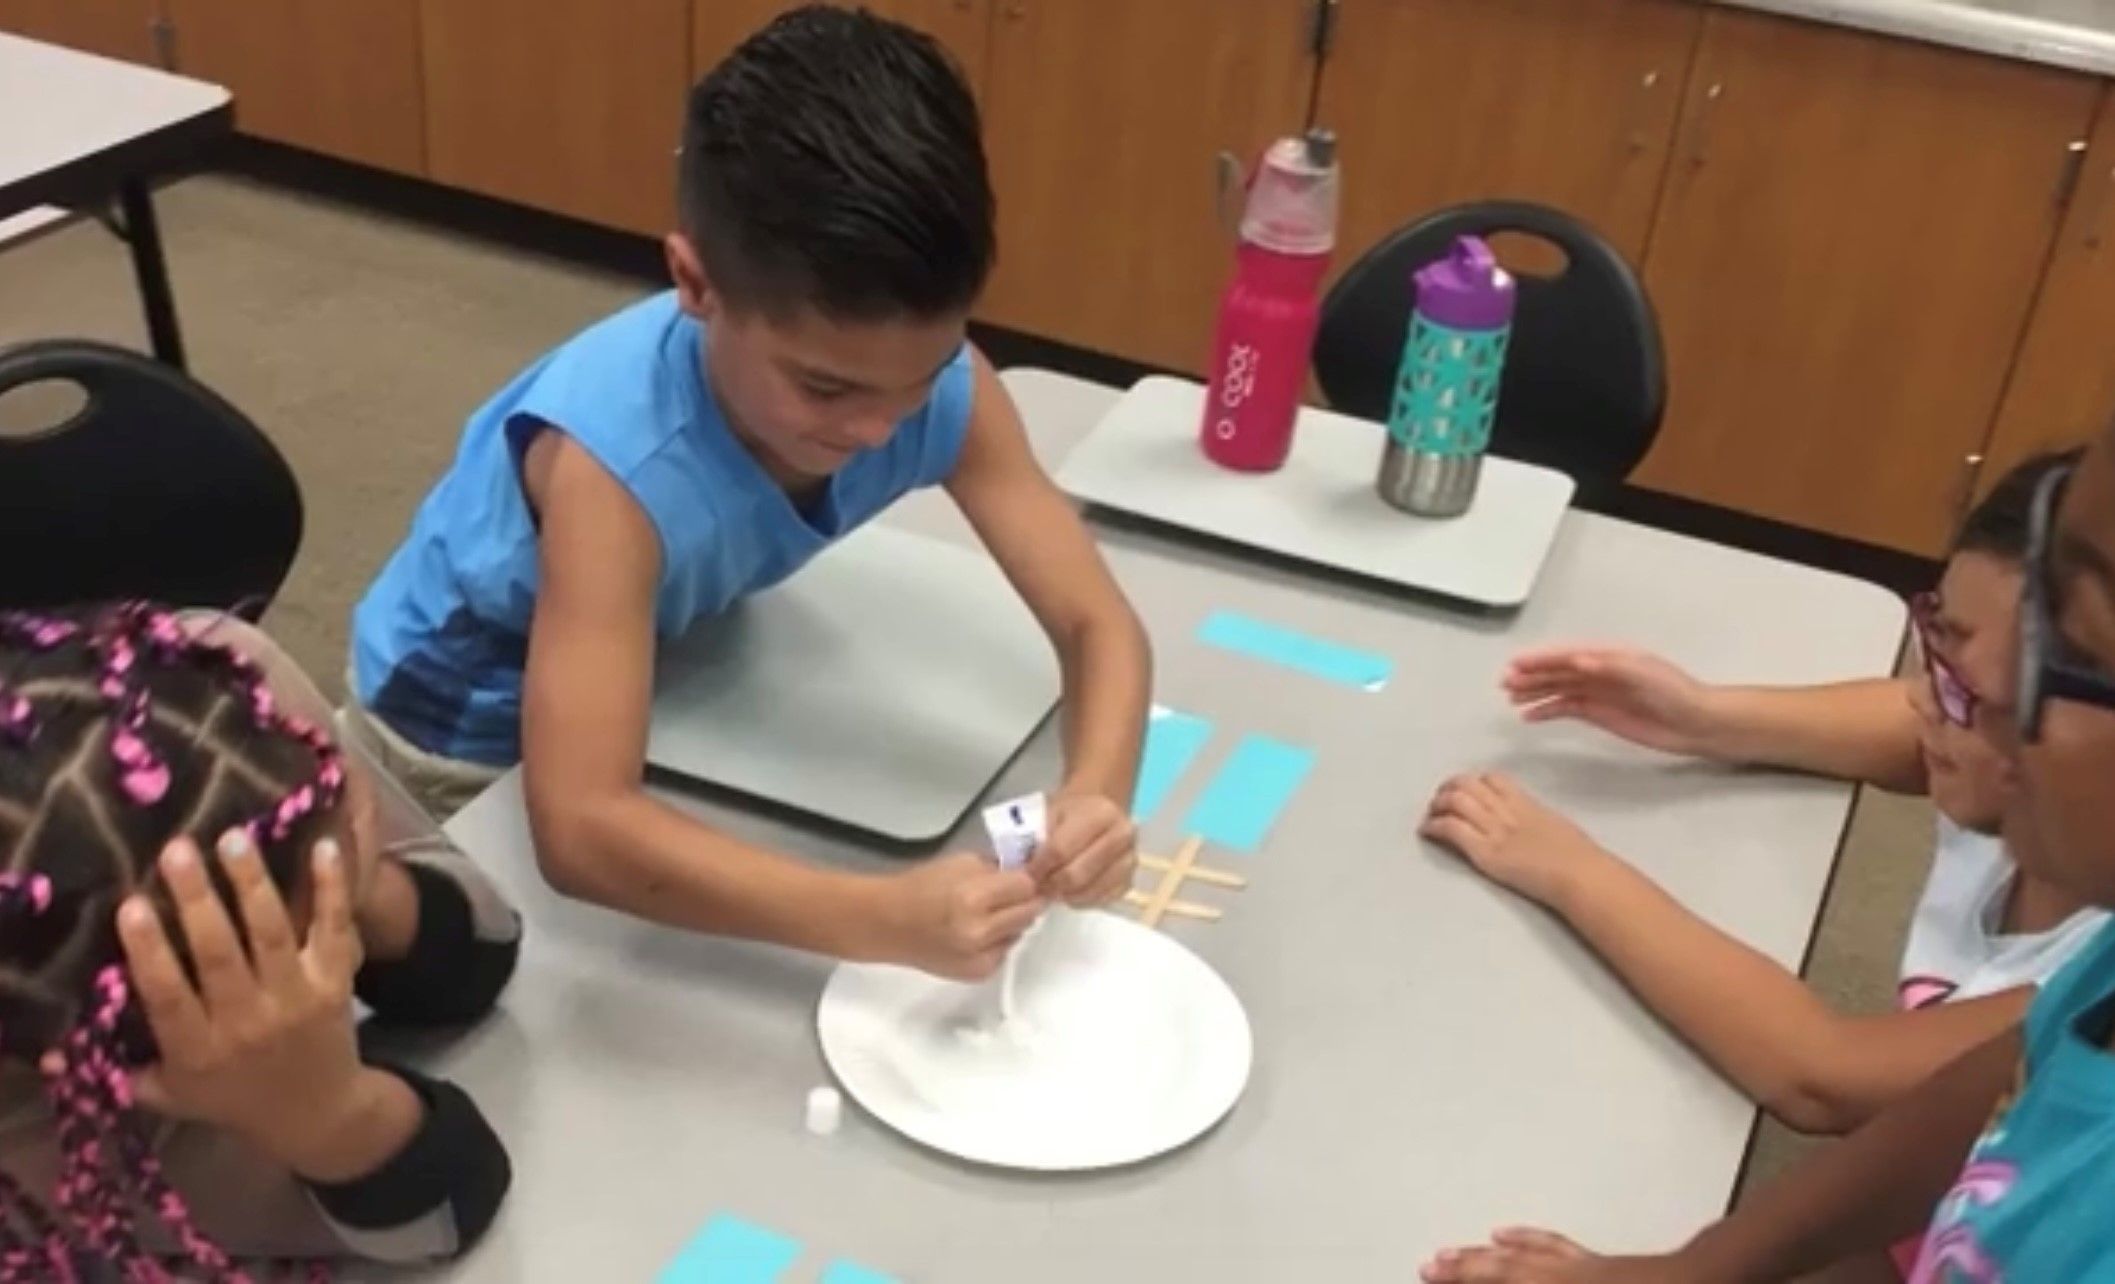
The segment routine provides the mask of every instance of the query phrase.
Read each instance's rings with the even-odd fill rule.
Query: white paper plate
[[[1024,1044],[994,1029],[996,985],[966,986],[893,965],[841,964],[825,987],[816,1019],[824,1056],[846,1092],[877,1119],[918,1143],[972,1162],[1039,1171],[1086,1170],[1135,1163],[1180,1147],[1213,1127],[1236,1104],[1249,1078],[1254,1046],[1245,1011],[1227,983],[1197,956],[1163,934],[1112,914],[1054,911],[1027,949],[1016,980],[1018,1011],[1030,1029]]]

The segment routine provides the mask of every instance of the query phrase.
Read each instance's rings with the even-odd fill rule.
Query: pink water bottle
[[[1335,136],[1317,128],[1301,138],[1282,138],[1268,150],[1250,184],[1241,221],[1236,271],[1219,309],[1201,439],[1202,452],[1223,467],[1265,473],[1282,467],[1289,453],[1319,319],[1320,294],[1335,239],[1339,189]]]

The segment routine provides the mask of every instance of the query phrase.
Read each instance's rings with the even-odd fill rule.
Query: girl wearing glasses
[[[2084,944],[2105,915],[2014,861],[1998,836],[2011,774],[1996,748],[1972,728],[1980,690],[2000,683],[2013,605],[2020,593],[2030,505],[2037,483],[2065,460],[2032,460],[2007,476],[1965,522],[1937,592],[1920,596],[1914,614],[1925,672],[1914,677],[1805,688],[1710,687],[1655,656],[1625,650],[1565,649],[1524,656],[1507,673],[1506,688],[1531,722],[1576,718],[1652,748],[1733,763],[1754,763],[1824,774],[1931,796],[1939,813],[1937,847],[1902,962],[1897,1013],[1859,1016],[1834,1010],[1795,974],[1700,919],[1646,877],[1502,775],[1458,776],[1439,790],[1422,833],[1463,855],[1486,876],[1557,911],[1652,1008],[1772,1116],[1802,1132],[1834,1134],[1854,1128],[1956,1056],[2018,1022],[2040,984]]]
[[[1912,1278],[1920,1284],[2078,1284],[2115,1279],[2115,1045],[2115,928],[2105,928],[2039,992],[2025,1021],[1963,1054],[1839,1144],[1824,1151],[1670,1255],[1603,1258],[1547,1231],[1500,1230],[1491,1246],[1442,1254],[1425,1268],[1425,1280],[1552,1284],[1878,1279],[1885,1268],[1873,1255],[1891,1239],[1930,1223]],[[2099,907],[2115,907],[2115,425],[2077,465],[2047,472],[2037,490],[2011,656],[2014,676],[1976,712],[1977,727],[2001,747],[2016,776],[2003,827],[2036,875]]]

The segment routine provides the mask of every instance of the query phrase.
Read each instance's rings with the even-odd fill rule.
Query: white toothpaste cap
[[[825,1085],[813,1088],[806,1098],[805,1123],[809,1133],[819,1136],[833,1135],[841,1125],[843,1112],[843,1100],[839,1090]]]

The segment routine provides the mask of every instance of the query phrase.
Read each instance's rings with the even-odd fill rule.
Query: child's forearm
[[[1552,906],[1651,1009],[1751,1098],[1791,1125],[1806,1131],[1827,1131],[1838,1125],[1824,1070],[1837,1017],[1795,975],[1696,916],[1643,874],[1610,855],[1579,869]]]
[[[1700,1233],[1679,1255],[1696,1278],[1741,1283],[1790,1279],[1860,1253],[1879,1249],[1921,1229],[1961,1168],[1968,1151],[2015,1072],[2021,1048],[2017,1028],[1963,1056],[1850,1137],[1823,1150],[1745,1202],[1732,1216]]]
[[[1150,695],[1152,655],[1142,627],[1128,607],[1120,607],[1082,627],[1058,647],[1063,687],[1061,722],[1065,759],[1064,791],[1091,792],[1105,796],[1128,812],[1135,783]]]
[[[1876,679],[1814,687],[1726,687],[1713,690],[1711,726],[1701,750],[1702,756],[1722,761],[1772,766],[1871,784],[1899,792],[1922,793],[1928,785],[1919,747],[1918,722],[1903,679]]]
[[[840,958],[868,958],[879,879],[817,868],[722,833],[651,797],[641,788],[597,804],[578,808],[562,825],[537,825],[537,854],[546,876],[560,892],[634,916],[694,931],[763,941]]]

